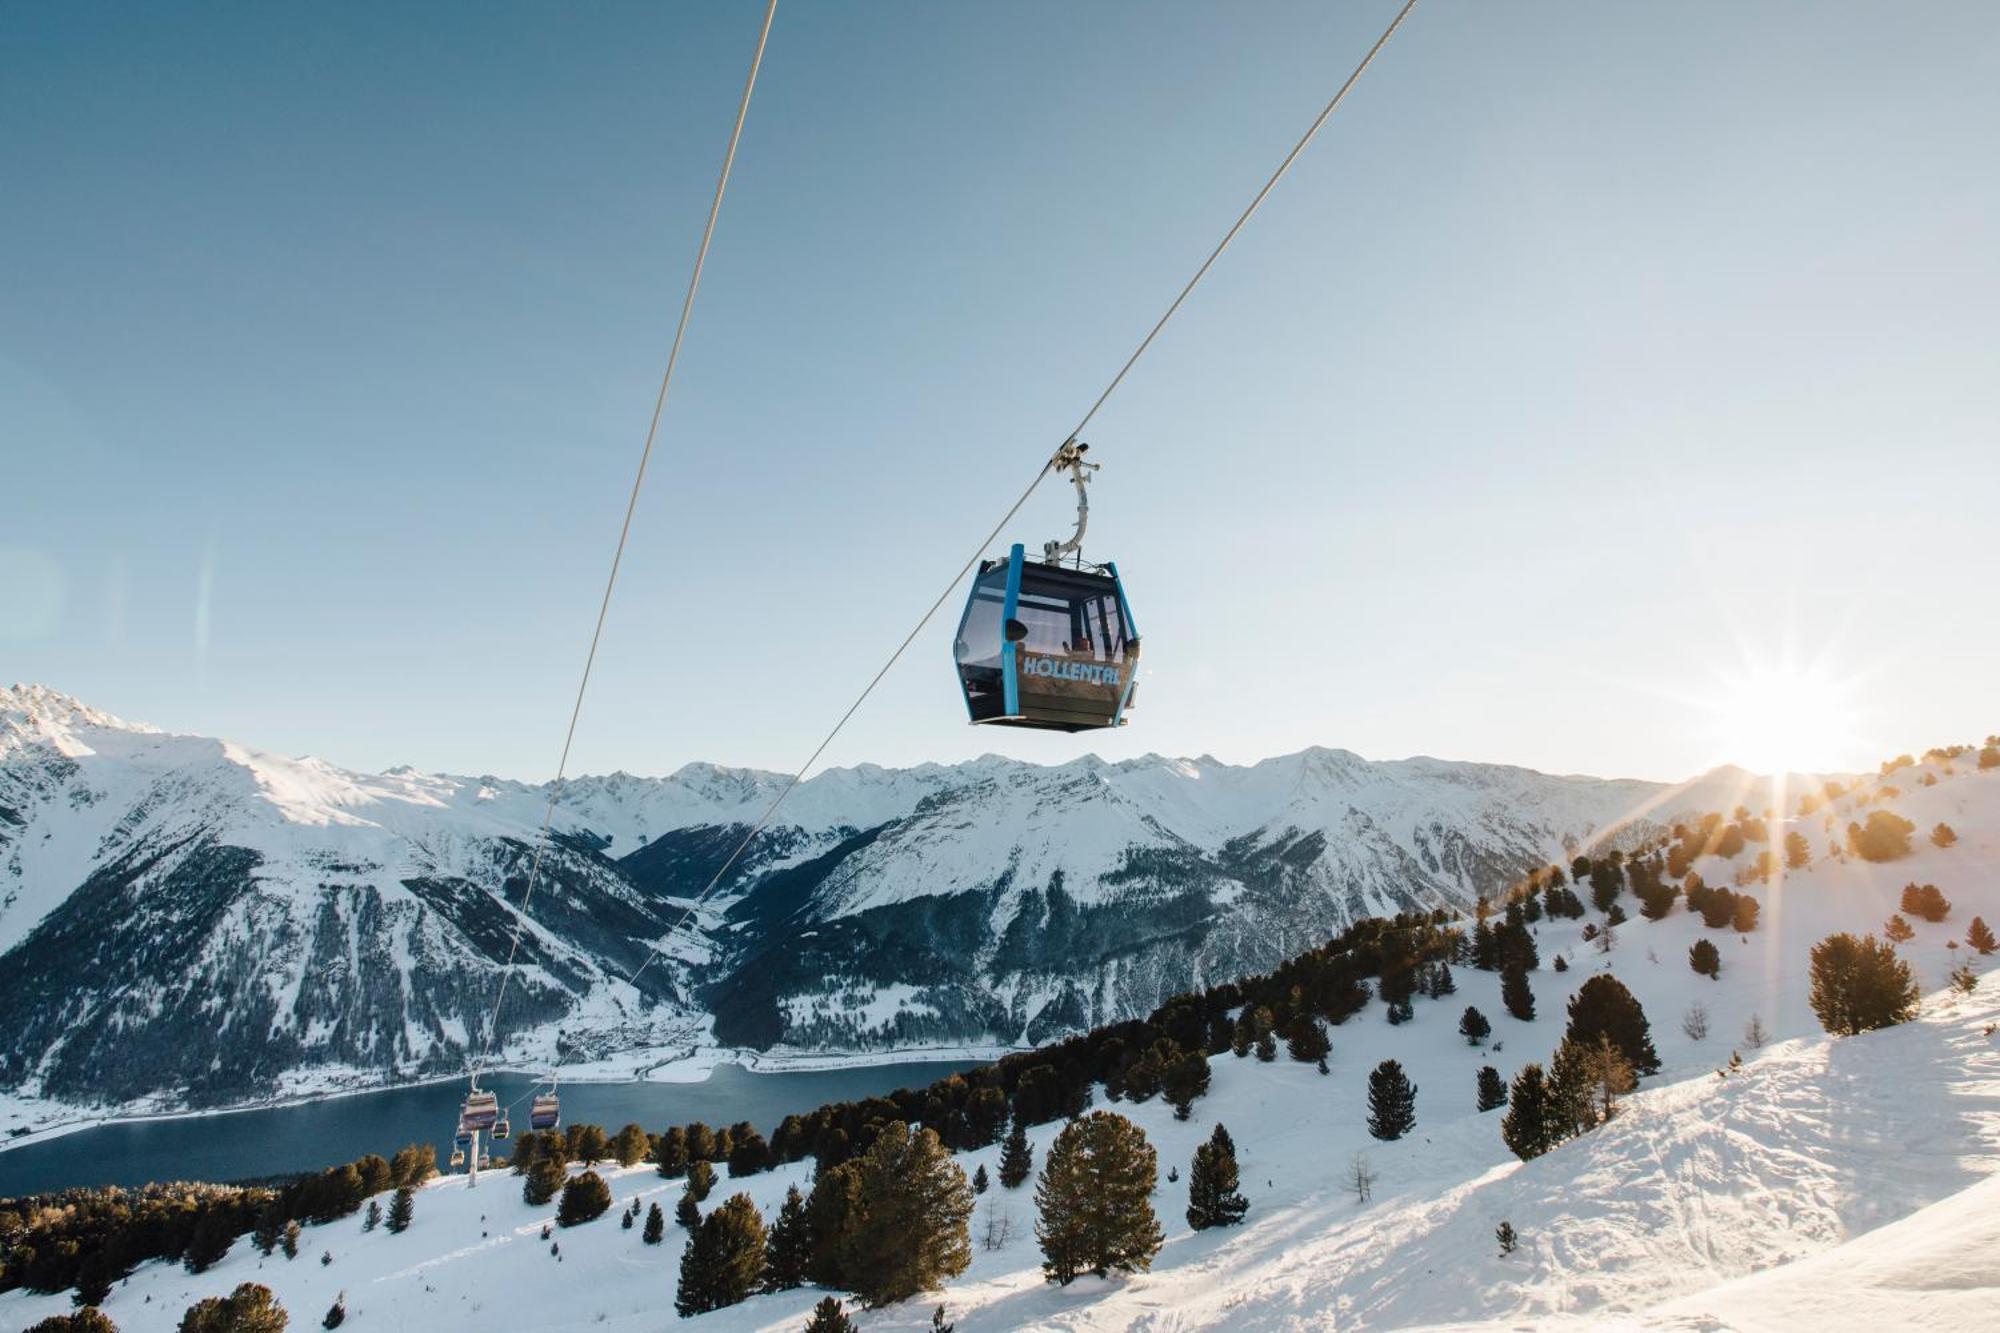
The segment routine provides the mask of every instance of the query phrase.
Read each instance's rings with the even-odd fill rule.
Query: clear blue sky
[[[1097,422],[1092,555],[1119,560],[1148,646],[1140,706],[1124,732],[1077,739],[967,728],[947,664],[953,605],[851,725],[830,762],[1173,752],[1250,759],[1315,743],[1670,778],[1733,755],[1705,706],[1746,659],[1794,654],[1853,684],[1847,759],[2000,729],[1995,499],[2000,487],[2000,8],[1987,4],[1489,4],[1428,0]],[[131,716],[348,764],[544,776],[551,772],[628,482],[761,5],[11,5],[0,19],[0,680],[39,680]],[[690,759],[794,767],[1090,400],[1394,10],[1394,4],[786,4],[782,4],[580,734],[574,769],[664,772]],[[1046,486],[1014,534],[1033,545],[1067,526],[1067,497]]]

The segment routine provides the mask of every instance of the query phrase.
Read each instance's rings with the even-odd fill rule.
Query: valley
[[[1206,759],[1080,760],[1051,768],[991,757],[958,766],[834,769],[804,782],[711,898],[687,915],[696,896],[781,787],[779,776],[696,763],[658,780],[618,774],[569,782],[525,922],[520,905],[547,789],[500,779],[432,776],[405,769],[370,775],[126,722],[51,689],[0,689],[0,959],[12,981],[0,998],[0,1134],[77,1119],[270,1102],[449,1075],[479,1053],[505,1068],[631,1072],[692,1050],[701,1062],[741,1049],[775,1062],[869,1060],[911,1051],[1015,1049],[1149,1012],[1168,996],[1269,967],[1361,917],[1442,907],[1463,911],[1533,867],[1595,840],[1642,840],[1683,812],[1732,807],[1751,789],[1751,775],[1725,769],[1677,786],[1424,759],[1378,762],[1319,748],[1241,768]],[[493,1033],[488,1027],[518,921],[522,949]]]

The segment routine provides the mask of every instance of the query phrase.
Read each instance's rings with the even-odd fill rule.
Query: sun
[[[1759,774],[1835,772],[1851,764],[1856,748],[1855,717],[1850,684],[1817,667],[1803,667],[1790,663],[1754,663],[1720,681],[1721,688],[1706,704],[1715,745],[1724,759]]]

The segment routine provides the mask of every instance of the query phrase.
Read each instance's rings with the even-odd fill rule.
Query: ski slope
[[[1816,863],[1755,893],[1765,905],[1761,930],[1747,937],[1705,930],[1680,907],[1658,924],[1633,917],[1608,955],[1581,941],[1581,922],[1540,923],[1535,1022],[1506,1016],[1495,976],[1456,968],[1457,995],[1416,1002],[1416,1021],[1391,1027],[1379,1002],[1334,1030],[1330,1077],[1293,1062],[1216,1057],[1213,1088],[1183,1124],[1160,1101],[1115,1107],[1138,1122],[1161,1153],[1157,1208],[1168,1237],[1151,1273],[1056,1287],[1041,1280],[1030,1189],[992,1189],[978,1201],[972,1268],[936,1296],[857,1316],[863,1330],[922,1329],[938,1300],[963,1333],[999,1330],[1622,1327],[1702,1330],[1991,1326],[2000,1285],[2000,956],[1973,960],[1982,982],[1970,997],[1943,988],[1971,915],[2000,920],[2000,773],[1960,771],[1927,786],[1906,769],[1889,804],[1925,829],[1944,818],[1961,836],[1948,850],[1919,839],[1909,858],[1879,866],[1827,855],[1829,838],[1859,809],[1880,807],[1873,785],[1806,822]],[[307,1230],[299,1261],[260,1258],[244,1238],[220,1266],[197,1277],[158,1263],[134,1273],[104,1307],[124,1330],[170,1330],[189,1303],[251,1279],[272,1285],[300,1327],[316,1322],[341,1291],[354,1329],[611,1330],[627,1333],[683,1326],[671,1313],[681,1232],[656,1249],[618,1226],[618,1208],[635,1197],[671,1210],[680,1188],[642,1168],[609,1172],[615,1209],[591,1225],[555,1232],[560,1258],[539,1237],[554,1208],[525,1206],[513,1176],[441,1179],[423,1191],[408,1234],[362,1233],[358,1217]],[[1595,971],[1609,968],[1642,999],[1664,1064],[1610,1125],[1524,1164],[1499,1142],[1500,1113],[1473,1112],[1474,1071],[1545,1059],[1561,1035],[1565,998]],[[1938,883],[1954,909],[1901,948],[1926,990],[1922,1016],[1905,1026],[1842,1041],[1823,1037],[1805,1002],[1807,949],[1831,930],[1878,930],[1907,881]],[[1188,1160],[1219,1119],[1236,1139],[1251,1211],[1243,1227],[1193,1234],[1183,1218]],[[1418,1086],[1416,1132],[1395,1144],[1365,1134],[1365,1073],[1386,1056],[1401,1060]],[[683,1325],[700,1333],[799,1329],[819,1292],[767,1295]],[[788,1184],[807,1184],[809,1162],[719,1186],[711,1204],[740,1187],[770,1216]],[[0,1296],[0,1327],[15,1328],[68,1307],[66,1296]],[[1455,1026],[1467,1003],[1492,1019],[1494,1050],[1468,1048]],[[1721,978],[1694,975],[1685,951],[1702,936],[1723,948]],[[1377,1177],[1372,1200],[1360,1204],[1343,1180],[1357,1151]],[[1681,1014],[1696,1001],[1708,1007],[1711,1033],[1699,1041],[1680,1030]],[[1502,1259],[1491,1235],[1503,1219],[1520,1233],[1519,1250]],[[1012,1238],[994,1250],[982,1244],[995,1212],[1009,1219]],[[1761,1050],[1744,1045],[1741,1031],[1754,1015],[1772,1036]],[[1707,857],[1696,866],[1711,883],[1728,883],[1728,864]],[[960,1158],[997,1176],[997,1146]],[[1728,1079],[1714,1074],[1735,1048],[1747,1063]],[[1033,1130],[1038,1161],[1056,1126]]]

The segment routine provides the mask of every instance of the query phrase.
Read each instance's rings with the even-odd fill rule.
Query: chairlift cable
[[[556,775],[546,804],[499,987],[487,1025],[485,1053],[490,1055],[498,1035],[497,1023],[550,834],[553,817],[564,786],[567,764],[644,478],[682,346],[774,18],[777,0],[768,0],[666,363],[661,377],[569,721]],[[475,1079],[480,1062],[475,1062],[473,1072]]]
[[[1067,465],[1064,461],[1080,435],[1275,187],[1330,118],[1414,8],[1417,0],[1406,0],[1393,19],[1113,377],[1053,456],[1045,460],[1028,486],[960,568],[799,769],[792,774],[749,832],[739,841],[712,878],[626,980],[635,981],[713,892],[848,722],[1020,510],[1051,471]]]
[[[1068,439],[1072,441],[1079,436],[1188,297],[1332,115],[1414,7],[1418,0],[1407,0],[1399,12],[1254,197],[1070,433]]]

